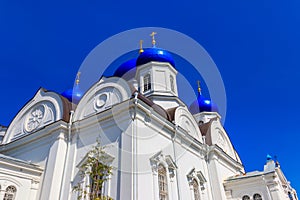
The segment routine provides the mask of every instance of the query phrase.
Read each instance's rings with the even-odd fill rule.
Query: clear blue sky
[[[287,177],[295,188],[300,192],[300,174],[298,170],[299,158],[297,151],[300,139],[299,123],[300,101],[299,87],[300,73],[300,63],[299,59],[300,45],[300,2],[296,0],[283,1],[275,0],[268,0],[226,1],[222,0],[208,1],[181,1],[175,0],[168,3],[164,1],[103,1],[97,0],[61,2],[56,0],[50,1],[16,1],[2,0],[0,4],[0,86],[2,94],[0,98],[0,124],[8,125],[19,110],[35,93],[39,87],[60,92],[72,86],[74,78],[81,63],[90,51],[102,41],[115,34],[128,29],[151,26],[170,28],[181,32],[195,39],[207,50],[220,70],[227,91],[227,113],[225,127],[235,147],[239,153],[247,171],[256,170],[262,170],[267,154],[276,155]]]

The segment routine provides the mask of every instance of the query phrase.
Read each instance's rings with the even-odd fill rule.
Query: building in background
[[[99,140],[105,148],[106,157],[113,168],[113,173],[108,181],[104,183],[101,193],[115,199],[170,200],[174,199],[191,200],[297,200],[297,194],[285,177],[278,162],[268,157],[264,170],[246,173],[240,159],[220,121],[217,106],[209,99],[204,97],[199,86],[197,99],[188,107],[178,95],[175,62],[168,51],[155,47],[155,41],[153,37],[153,48],[140,49],[138,57],[122,64],[111,77],[103,77],[83,94],[79,87],[79,76],[74,88],[60,94],[40,88],[31,100],[22,108],[7,128],[1,126],[0,133],[2,140],[0,147],[0,199],[10,200],[59,199],[65,200],[78,198],[78,193],[71,190],[77,185],[84,187],[93,185],[91,177],[80,175],[80,168],[87,160],[87,154]],[[93,190],[93,186],[86,189]]]

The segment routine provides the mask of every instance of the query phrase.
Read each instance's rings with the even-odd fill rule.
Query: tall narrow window
[[[3,200],[14,200],[16,195],[17,189],[16,191],[16,187],[12,186],[8,186],[6,189],[5,194]]]
[[[194,178],[193,182],[193,186],[194,196],[194,200],[200,200],[199,183],[198,185],[198,183]]]
[[[92,168],[91,174],[90,179],[91,177],[90,185],[91,191],[90,195],[91,199],[95,199],[96,197],[100,197],[102,193],[103,181],[103,175],[100,169],[101,167],[101,163],[97,162],[96,162]]]
[[[167,200],[168,198],[168,192],[167,177],[166,168],[164,166],[160,164],[158,167],[158,175],[159,191],[159,200]]]
[[[253,200],[262,200],[262,198],[260,194],[254,194],[253,196]]]
[[[91,151],[88,151],[86,157],[80,162],[82,163],[79,169],[79,172],[82,178],[82,181],[78,180],[77,184],[73,188],[73,192],[78,192],[78,199],[103,199],[103,196],[106,191],[104,191],[106,183],[109,179],[112,172],[112,168],[110,165],[113,159],[109,155],[104,152],[104,147],[100,143],[98,139],[96,139],[96,145],[92,147]],[[105,198],[110,199],[106,194]]]
[[[100,162],[95,162],[91,170],[90,177],[91,178],[90,185],[91,190],[90,194],[90,198],[93,199],[101,197],[103,192],[103,184],[108,180],[108,176],[111,174],[111,167],[108,165],[104,164]]]
[[[144,90],[143,91],[145,92],[151,89],[151,79],[150,74],[146,74],[143,79],[144,83]]]
[[[174,78],[171,74],[170,77],[170,83],[171,91],[175,92],[174,79]]]

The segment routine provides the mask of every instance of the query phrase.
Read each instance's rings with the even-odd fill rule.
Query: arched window
[[[194,194],[194,200],[200,200],[199,183],[198,185],[198,183],[194,178],[193,180],[193,184],[192,182]]]
[[[170,83],[171,91],[175,92],[174,79],[174,78],[171,74],[170,77]]]
[[[167,200],[168,198],[168,192],[167,175],[166,168],[161,164],[159,164],[158,167],[158,175],[159,191],[159,200]]]
[[[253,196],[253,200],[262,200],[262,198],[260,194],[254,194]]]
[[[242,198],[242,200],[250,200],[250,197],[248,195],[244,195]]]
[[[151,79],[150,74],[146,74],[143,78],[144,86],[144,90],[143,91],[145,92],[151,89]]]
[[[3,200],[14,200],[16,195],[17,189],[16,191],[16,187],[12,186],[8,186],[6,189],[5,194]]]

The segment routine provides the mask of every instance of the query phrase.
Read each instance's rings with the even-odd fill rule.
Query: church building
[[[100,188],[101,195],[116,200],[298,200],[297,194],[284,175],[277,160],[268,156],[263,171],[246,172],[237,151],[233,146],[220,120],[222,116],[218,112],[218,107],[210,99],[203,96],[199,85],[197,99],[190,105],[186,105],[178,94],[176,64],[170,52],[157,47],[153,34],[152,47],[139,50],[138,57],[123,63],[111,77],[102,77],[84,93],[80,91],[79,74],[74,87],[61,94],[41,88],[33,96],[20,110],[8,127],[0,126],[0,200],[76,200],[81,194],[73,189],[79,185],[88,193],[95,189],[92,185],[90,177],[81,174],[83,164],[86,163],[91,151],[99,141],[104,148],[106,163],[112,167],[112,173]],[[88,194],[84,199],[92,199]]]

